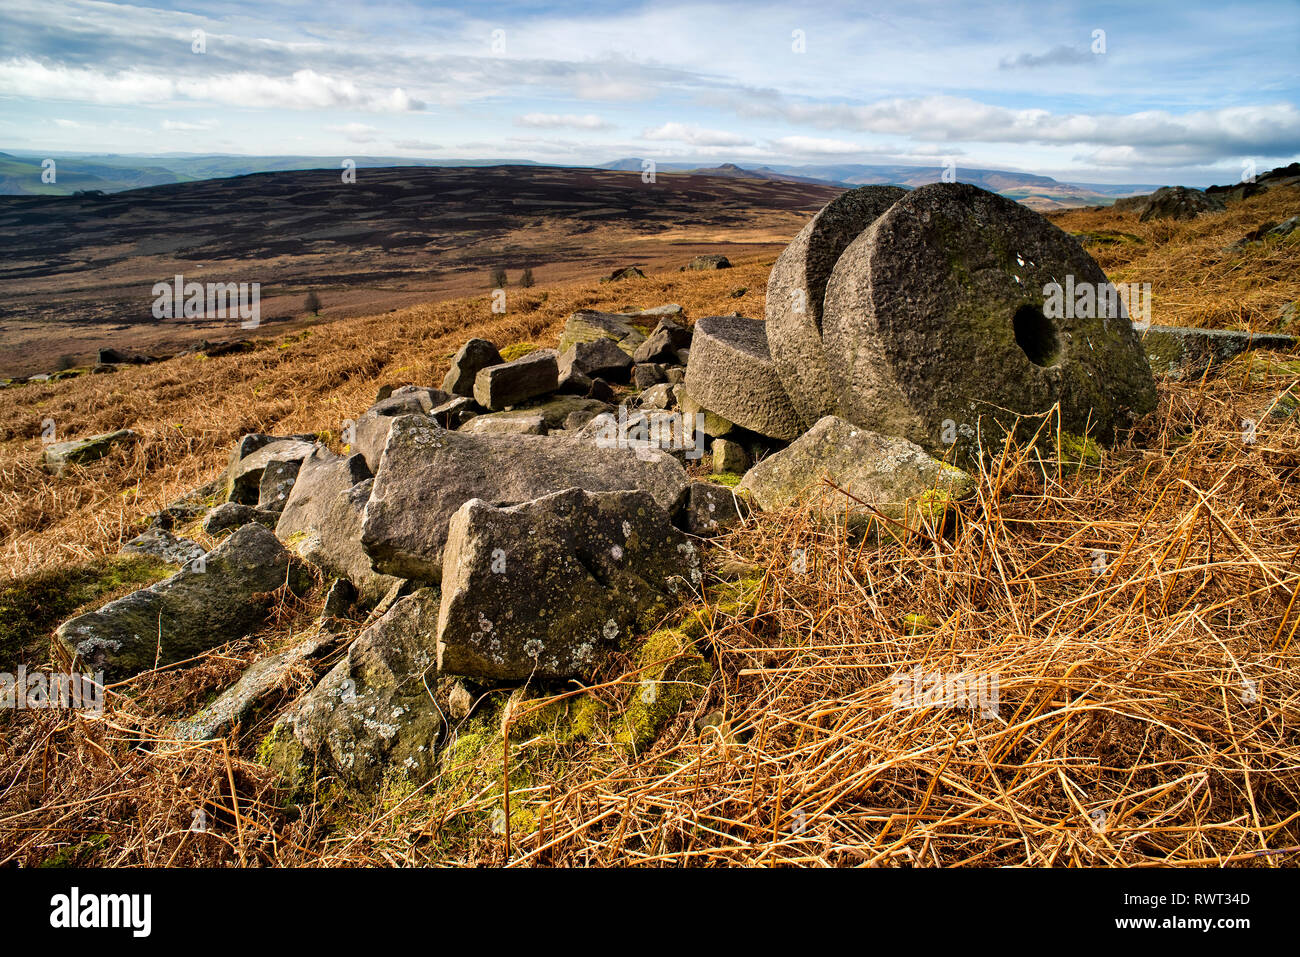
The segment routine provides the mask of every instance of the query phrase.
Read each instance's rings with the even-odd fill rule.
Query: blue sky
[[[1010,168],[1081,182],[1235,182],[1248,161],[1262,170],[1300,157],[1300,4],[1293,0],[1242,3],[998,4],[827,2],[806,8],[788,2],[594,3],[226,2],[156,5],[64,0],[0,0],[0,149],[134,153],[161,152],[509,158],[584,165],[630,156],[759,164],[895,163]],[[194,52],[194,30],[203,30],[204,52]]]

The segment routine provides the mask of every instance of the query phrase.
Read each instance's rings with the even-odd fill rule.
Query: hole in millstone
[[[1016,342],[1029,359],[1036,365],[1045,367],[1053,364],[1057,357],[1058,343],[1056,331],[1051,321],[1045,317],[1040,309],[1026,304],[1017,310],[1013,318],[1013,328]]]

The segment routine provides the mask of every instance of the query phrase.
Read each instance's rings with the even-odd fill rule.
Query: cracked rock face
[[[469,499],[480,498],[493,503],[514,504],[573,487],[594,491],[645,489],[664,511],[673,512],[687,485],[686,471],[668,452],[600,447],[592,443],[554,437],[510,434],[473,435],[439,429],[427,417],[405,416],[394,422],[365,512],[362,543],[377,570],[403,578],[436,583],[443,574],[443,549],[451,516]]]
[[[1016,414],[1044,414],[1060,401],[1062,429],[1105,437],[1155,406],[1155,385],[1143,351],[1117,296],[1109,305],[1112,316],[1070,293],[1090,289],[1104,297],[1115,293],[1101,269],[1076,240],[1038,214],[1010,200],[968,185],[939,183],[921,187],[898,201],[842,252],[826,288],[822,321],[826,359],[842,416],[868,429],[905,438],[939,454],[962,425],[991,434],[994,421],[1010,425]],[[1069,303],[1048,298],[1053,283],[1071,294]]]
[[[644,491],[591,492],[572,488],[514,506],[497,507],[476,498],[465,503],[452,518],[444,561],[442,601],[438,621],[438,663],[440,672],[488,679],[565,678],[589,674],[601,655],[629,636],[653,626],[667,609],[699,588],[701,572],[696,550],[653,497]]]

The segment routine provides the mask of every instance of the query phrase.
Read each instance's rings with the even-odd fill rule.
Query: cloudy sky
[[[183,4],[133,4],[72,0],[0,0],[0,151],[166,152],[525,159],[586,165],[631,156],[741,163],[898,163],[1010,168],[1076,181],[1205,184],[1236,181],[1247,161],[1264,170],[1300,157],[1300,4],[1295,0],[1233,2],[962,4],[924,0],[785,2],[602,3],[475,0],[461,3],[200,0]]]

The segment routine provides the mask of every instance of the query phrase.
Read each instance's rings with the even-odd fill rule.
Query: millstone
[[[906,438],[931,451],[941,452],[959,436],[973,435],[978,426],[989,436],[993,421],[1009,424],[1017,414],[1044,413],[1060,401],[1062,429],[1109,438],[1115,429],[1155,407],[1155,386],[1144,352],[1105,274],[1077,241],[1033,211],[1007,199],[965,184],[933,184],[915,190],[893,206],[846,248],[832,272],[823,304],[823,331],[828,368],[845,417],[866,428]],[[1053,308],[1047,287],[1054,283],[1076,291],[1090,288],[1116,305],[1107,316],[1094,308]]]
[[[765,436],[782,440],[793,440],[803,431],[799,418],[778,377],[769,352],[765,322],[739,316],[701,317],[696,323],[685,380],[686,391],[702,407],[736,424]]]
[[[823,350],[823,297],[834,266],[846,247],[907,192],[901,188],[889,186],[865,186],[845,192],[830,202],[805,225],[779,257],[769,276],[766,301],[767,335],[776,371],[805,427],[837,411],[838,404]]]

